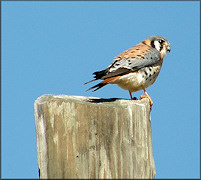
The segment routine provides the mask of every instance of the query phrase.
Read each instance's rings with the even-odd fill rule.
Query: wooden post
[[[38,164],[40,172],[40,178],[91,178],[95,179],[100,178],[154,178],[155,172],[155,168],[152,151],[151,125],[150,118],[150,108],[148,99],[137,100],[115,99],[103,99],[88,97],[60,95],[43,95],[34,102],[36,134],[37,142]]]

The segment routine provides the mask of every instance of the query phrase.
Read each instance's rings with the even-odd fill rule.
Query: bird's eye
[[[159,40],[159,42],[161,45],[164,41],[165,40]]]

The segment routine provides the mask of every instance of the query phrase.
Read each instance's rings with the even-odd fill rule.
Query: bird
[[[94,79],[83,84],[85,85],[94,81],[99,80],[103,81],[90,88],[87,91],[91,90],[96,91],[106,85],[111,84],[115,84],[124,90],[128,90],[131,100],[136,100],[136,97],[132,98],[132,93],[142,90],[144,91],[144,95],[140,95],[140,99],[148,98],[151,108],[153,104],[152,98],[147,93],[146,89],[153,84],[156,80],[160,72],[163,62],[164,57],[171,51],[169,41],[165,37],[157,35],[152,35],[147,38],[138,44],[123,52],[114,58],[112,63],[105,69],[100,71],[93,72]]]

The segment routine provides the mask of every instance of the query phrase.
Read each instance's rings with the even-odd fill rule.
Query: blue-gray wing
[[[160,52],[153,48],[151,48],[147,53],[143,55],[139,55],[135,56],[135,54],[129,53],[124,57],[120,58],[115,58],[113,63],[106,69],[103,71],[105,71],[105,75],[101,77],[101,79],[105,79],[107,78],[121,75],[136,71],[144,67],[145,67],[156,64],[160,59]],[[100,72],[102,72],[101,70]]]

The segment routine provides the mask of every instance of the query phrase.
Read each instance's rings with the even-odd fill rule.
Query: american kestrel
[[[96,85],[88,89],[87,91],[93,89],[94,92],[99,89],[108,84],[116,84],[123,89],[128,90],[130,95],[131,99],[136,99],[132,97],[131,93],[136,91],[143,90],[145,94],[139,97],[142,98],[148,98],[152,108],[153,102],[149,96],[145,89],[153,84],[158,76],[163,63],[163,59],[166,55],[168,50],[170,53],[170,44],[167,39],[161,36],[154,35],[149,37],[137,45],[125,51],[116,57],[114,59],[112,64],[111,64],[105,69],[101,71],[94,72],[94,79],[84,84],[86,84],[98,80],[104,80]]]

